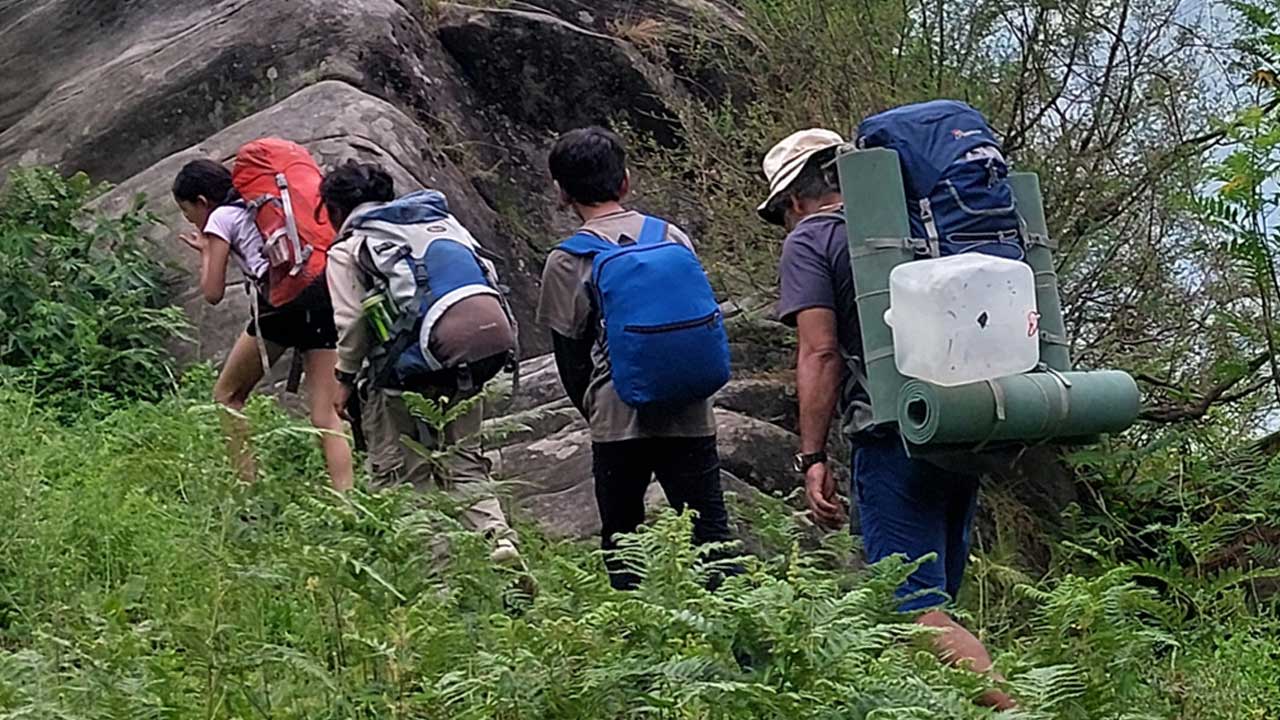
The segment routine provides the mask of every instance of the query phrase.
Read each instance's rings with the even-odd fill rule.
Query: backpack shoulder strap
[[[583,257],[591,257],[616,248],[614,244],[590,232],[582,231],[562,242],[555,248],[573,255]]]
[[[636,245],[652,245],[661,243],[667,240],[668,231],[668,223],[664,220],[650,216],[645,216],[640,234],[636,241]]]

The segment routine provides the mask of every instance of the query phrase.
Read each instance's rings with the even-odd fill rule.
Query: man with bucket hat
[[[858,504],[863,542],[869,563],[897,554],[912,562],[930,556],[899,589],[900,611],[918,614],[917,623],[941,630],[934,640],[935,651],[946,661],[986,674],[993,670],[990,656],[980,641],[943,611],[959,590],[968,558],[970,530],[977,499],[977,476],[949,471],[908,457],[894,428],[874,428],[862,356],[861,338],[842,196],[833,161],[845,142],[839,134],[825,129],[805,129],[788,136],[770,150],[762,163],[770,194],[757,210],[762,220],[787,229],[779,267],[780,292],[777,310],[780,321],[797,329],[799,344],[796,374],[800,413],[800,446],[794,469],[805,477],[806,496],[814,521],[829,528],[842,527],[848,515],[825,451],[832,419],[839,412],[842,433],[855,445],[852,494]],[[1005,694],[992,689],[979,702],[1002,709],[1015,707]]]

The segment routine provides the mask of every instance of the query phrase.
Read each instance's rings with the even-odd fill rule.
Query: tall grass
[[[663,516],[624,550],[647,576],[639,592],[623,595],[609,589],[597,553],[582,544],[547,541],[525,526],[526,558],[541,590],[535,599],[519,594],[513,573],[489,565],[484,540],[463,530],[443,501],[406,492],[340,497],[325,490],[323,462],[309,432],[265,399],[250,405],[264,478],[252,488],[236,484],[226,462],[214,410],[204,403],[211,374],[197,371],[178,398],[121,409],[97,421],[63,425],[21,392],[0,392],[0,507],[8,508],[0,535],[0,718],[866,718],[975,718],[989,715],[969,702],[988,681],[940,665],[925,648],[925,631],[893,613],[893,589],[908,569],[892,561],[857,576],[826,569],[819,554],[801,551],[786,515],[767,520],[791,546],[778,556],[747,559],[748,572],[711,593],[705,589],[706,564],[689,543],[689,518]],[[1240,578],[1187,578],[1166,570],[1100,562],[1083,575],[1067,573],[1009,591],[1023,618],[1000,637],[999,663],[1029,718],[1265,718],[1280,704],[1275,677],[1278,624],[1273,609],[1254,604]]]

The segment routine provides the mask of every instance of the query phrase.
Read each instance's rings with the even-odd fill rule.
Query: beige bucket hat
[[[777,225],[783,224],[783,218],[769,211],[769,204],[790,186],[800,174],[806,164],[815,154],[844,144],[843,138],[834,131],[818,128],[810,128],[792,134],[774,146],[766,155],[763,162],[763,170],[770,186],[770,195],[758,208],[758,215],[767,222]]]

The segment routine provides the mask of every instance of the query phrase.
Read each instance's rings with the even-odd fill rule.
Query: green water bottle
[[[396,309],[383,292],[379,291],[374,291],[364,299],[362,306],[363,314],[370,326],[372,332],[379,342],[387,342],[391,339],[392,331],[396,318]]]

